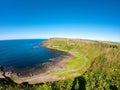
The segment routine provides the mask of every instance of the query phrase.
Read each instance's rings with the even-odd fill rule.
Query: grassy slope
[[[81,41],[81,45],[80,42],[78,40],[64,39],[51,39],[49,40],[43,44],[45,46],[51,48],[56,48],[54,49],[62,50],[66,51],[70,53],[75,57],[67,63],[65,68],[61,70],[52,72],[52,73],[49,74],[57,76],[64,78],[62,79],[73,78],[82,74],[87,70],[90,66],[91,61],[87,58],[87,52],[85,52],[83,47],[84,45],[85,44],[87,45],[87,43],[83,43]],[[88,46],[84,47],[87,48],[87,47]],[[83,49],[80,49],[81,48]]]
[[[58,71],[58,75],[59,73],[61,74],[68,77],[73,75],[76,74],[76,76],[84,73],[83,77],[84,77],[87,83],[86,84],[86,89],[91,89],[91,90],[95,89],[99,89],[99,90],[103,89],[118,88],[120,89],[120,53],[120,45],[119,43],[107,42],[92,41],[86,40],[80,40],[62,39],[55,39],[53,38],[44,43],[47,47],[51,47],[53,48],[65,50],[71,52],[75,57],[73,60],[69,62],[64,70]],[[87,68],[89,68],[86,73],[83,72],[85,72]],[[90,69],[89,67],[90,65]]]
[[[115,90],[120,89],[120,48],[120,44],[118,43],[108,42],[104,42],[94,41],[84,40],[70,39],[52,38],[42,44],[45,46],[51,48],[62,50],[66,51],[74,55],[74,58],[66,64],[66,66],[63,70],[55,71],[48,74],[50,74],[56,76],[58,76],[63,79],[67,79],[56,82],[48,83],[41,85],[34,85],[32,88],[31,86],[31,90],[34,89],[39,90],[43,90],[47,88],[48,88],[48,90],[54,89],[52,90],[57,90],[61,89],[66,90],[74,89],[79,90],[84,90],[85,88],[88,90],[110,90],[108,89]],[[22,87],[25,88],[29,88],[28,90],[30,89],[30,87]],[[20,87],[19,85],[18,89]]]

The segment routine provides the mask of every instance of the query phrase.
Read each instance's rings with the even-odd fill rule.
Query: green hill
[[[13,85],[9,84],[4,84],[4,83],[0,81],[0,88],[10,88],[9,90],[17,89],[24,90],[22,89],[33,90],[120,90],[120,43],[110,42],[95,41],[89,40],[75,39],[57,38],[51,38],[43,43],[43,45],[44,47],[56,49],[65,51],[71,53],[74,57],[68,62],[66,64],[64,68],[60,70],[54,71],[49,73],[50,75],[59,77],[61,80],[53,82],[48,82],[40,84],[32,85],[26,84],[28,85],[19,84],[19,85],[12,82],[10,83],[13,83]],[[5,83],[8,83],[9,81],[6,80]]]

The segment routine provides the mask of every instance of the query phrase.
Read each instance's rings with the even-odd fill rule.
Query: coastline
[[[29,68],[23,69],[19,70],[21,71],[14,70],[11,72],[7,71],[5,75],[8,77],[13,78],[15,79],[13,79],[16,83],[20,83],[27,82],[31,84],[33,84],[43,82],[47,82],[56,81],[60,79],[57,77],[56,77],[49,75],[50,72],[60,70],[64,68],[67,62],[73,58],[73,55],[71,53],[61,50],[48,47],[41,45],[44,47],[50,50],[55,51],[61,53],[62,53],[62,55],[56,58],[54,58],[50,61],[52,62],[47,62],[40,65],[40,66],[38,65],[37,67],[29,69],[30,70],[26,70]],[[4,78],[2,77],[0,77],[0,78]]]

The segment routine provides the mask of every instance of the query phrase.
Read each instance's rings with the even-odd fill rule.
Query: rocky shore
[[[13,78],[14,76],[15,82],[20,83],[24,82],[33,83],[37,83],[47,81],[56,81],[58,78],[53,77],[48,75],[49,72],[62,69],[64,68],[66,63],[71,59],[72,59],[73,55],[71,55],[71,54],[67,52],[54,49],[49,48],[47,49],[51,50],[56,53],[61,53],[61,55],[59,57],[53,58],[50,59],[50,62],[42,63],[44,64],[39,64],[34,67],[30,68],[32,67],[29,68],[29,67],[21,69],[17,69],[10,67],[12,68],[8,68],[5,70],[5,74],[7,77],[11,77]],[[0,77],[1,78],[5,77],[1,74]]]

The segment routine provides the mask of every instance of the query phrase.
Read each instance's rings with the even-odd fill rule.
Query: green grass
[[[52,75],[59,75],[63,77],[64,75],[65,79],[68,79],[73,78],[77,76],[83,76],[87,83],[86,84],[86,89],[89,90],[113,89],[120,89],[120,52],[120,43],[108,42],[95,41],[83,40],[78,40],[66,39],[56,38],[58,39],[53,38],[44,43],[47,47],[55,48],[58,49],[67,51],[71,53],[76,57],[71,60],[71,61],[67,63],[65,68],[62,70],[56,71],[58,72],[53,72]]]

